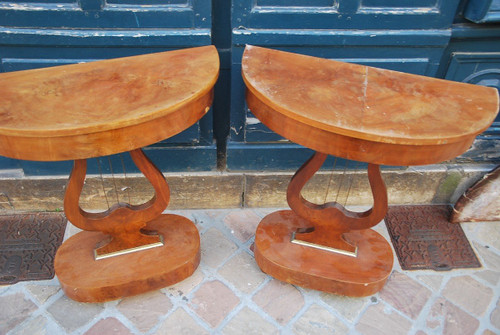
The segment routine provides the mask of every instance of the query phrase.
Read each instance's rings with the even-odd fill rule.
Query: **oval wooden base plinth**
[[[393,254],[389,243],[379,234],[371,229],[346,232],[348,239],[358,247],[358,256],[354,257],[291,243],[292,233],[298,229],[310,226],[308,222],[298,216],[294,212],[287,210],[272,213],[265,217],[260,223],[256,231],[254,255],[257,262],[262,271],[280,280],[296,285],[317,290],[343,295],[356,297],[367,296],[375,293],[383,287],[392,270],[393,262]]]
[[[177,283],[190,276],[200,263],[200,240],[198,231],[193,222],[186,218],[170,214],[164,214],[146,224],[146,229],[157,231],[163,236],[164,242],[163,246],[94,261],[94,249],[97,243],[105,239],[106,235],[99,232],[90,232],[84,231],[77,234],[65,241],[58,251],[55,258],[55,271],[63,289],[68,297],[81,302],[104,302],[159,289]]]

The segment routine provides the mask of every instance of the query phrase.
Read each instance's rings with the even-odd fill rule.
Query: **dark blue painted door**
[[[456,0],[447,1],[431,0],[416,1],[404,0],[295,0],[291,1],[273,0],[242,0],[233,2],[232,20],[231,99],[231,123],[227,148],[227,166],[229,170],[260,169],[294,169],[310,155],[310,151],[286,140],[268,129],[247,109],[244,99],[244,85],[241,78],[241,58],[245,44],[251,44],[310,55],[390,69],[428,76],[445,76],[439,71],[444,63],[448,64],[450,56],[447,52],[452,35],[457,10],[465,6],[467,2]]]
[[[0,1],[0,71],[12,71],[126,56],[211,44],[211,1],[202,0],[69,0],[26,0],[21,2],[7,1]],[[216,147],[213,140],[213,127],[212,112],[209,112],[201,121],[173,138],[147,148],[148,155],[165,171],[207,170],[214,169],[216,165]],[[10,160],[2,158],[0,163],[4,167],[23,168],[25,174],[66,174],[72,162],[66,162],[53,164]]]
[[[498,24],[499,0],[231,0],[44,0],[0,1],[0,71],[10,71],[147,53],[210,44],[217,45],[221,61],[220,77],[216,87],[213,110],[197,124],[171,139],[147,148],[148,153],[164,171],[211,170],[216,168],[234,170],[294,169],[308,157],[310,151],[280,137],[261,124],[246,107],[244,99],[244,85],[241,78],[241,57],[246,43],[322,57],[431,76],[496,86],[500,79],[500,28]],[[55,164],[18,161],[0,158],[0,169],[21,167],[26,174],[67,174],[72,163]],[[500,142],[499,119],[483,137],[482,147],[493,153]],[[500,161],[500,155],[485,155],[474,151],[467,159]]]

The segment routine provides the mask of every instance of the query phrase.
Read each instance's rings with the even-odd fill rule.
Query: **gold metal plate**
[[[305,241],[301,240],[295,238],[295,232],[292,233],[291,243],[313,248],[321,250],[339,254],[348,256],[353,257],[357,257],[357,253],[358,249],[356,245],[355,250],[356,251],[352,252],[345,250],[339,249],[326,246]]]
[[[164,244],[164,240],[162,235],[157,235],[158,237],[158,242],[143,245],[132,248],[120,250],[115,252],[100,254],[97,253],[97,249],[94,249],[94,259],[96,260],[100,260],[117,256],[128,254],[135,252],[141,251],[157,247],[162,247]]]

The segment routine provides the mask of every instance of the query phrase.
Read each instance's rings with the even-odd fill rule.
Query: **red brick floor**
[[[370,297],[360,298],[348,298],[302,288],[280,282],[262,273],[255,263],[252,250],[253,234],[260,219],[274,210],[264,209],[232,209],[228,210],[187,210],[174,212],[192,219],[196,223],[201,235],[202,262],[193,276],[173,286],[138,296],[101,304],[81,304],[66,298],[60,288],[57,280],[24,282],[9,286],[0,286],[0,334],[86,334],[333,334],[413,334],[417,335],[446,334],[470,334],[487,335],[500,333],[500,223],[467,223],[462,225],[484,267],[477,269],[466,269],[447,272],[421,271],[402,271],[396,259],[392,275],[382,291]],[[375,228],[387,237],[384,223]],[[67,235],[74,233],[77,229],[69,228]]]

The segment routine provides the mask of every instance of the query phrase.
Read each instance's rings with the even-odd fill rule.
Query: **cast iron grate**
[[[21,281],[28,280],[37,280],[50,279],[54,277],[54,260],[56,251],[61,244],[63,239],[67,220],[62,213],[24,213],[26,214],[4,215],[0,215],[0,285],[11,284]]]
[[[385,219],[385,222],[402,269],[407,270],[432,269],[438,271],[444,271],[456,268],[476,268],[481,266],[460,225],[449,222],[451,207],[447,206],[427,205],[416,205],[414,206],[390,206]]]

